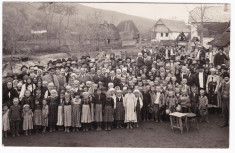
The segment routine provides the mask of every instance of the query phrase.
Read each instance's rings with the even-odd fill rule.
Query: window
[[[168,37],[168,33],[166,33],[165,36]]]
[[[163,37],[163,33],[161,33],[161,37]]]

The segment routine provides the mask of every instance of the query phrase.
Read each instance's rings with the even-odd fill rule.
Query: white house
[[[160,42],[162,40],[176,40],[176,39],[179,35],[179,34],[183,32],[184,33],[186,37],[190,34],[190,26],[187,26],[184,22],[176,20],[163,19],[159,19],[153,27],[151,31],[151,41],[154,42]]]

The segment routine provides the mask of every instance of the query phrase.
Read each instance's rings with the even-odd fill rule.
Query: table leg
[[[173,118],[174,117],[170,116],[171,128],[173,131]]]
[[[183,128],[182,119],[183,118],[179,117],[179,124],[181,132],[182,134],[183,132]]]
[[[186,115],[185,120],[185,125],[188,133],[189,126],[188,128],[188,117]]]

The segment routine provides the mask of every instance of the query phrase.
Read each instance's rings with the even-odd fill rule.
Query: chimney
[[[224,12],[228,12],[228,4],[224,4]]]

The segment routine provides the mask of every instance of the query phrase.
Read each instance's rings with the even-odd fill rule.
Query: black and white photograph
[[[51,1],[2,1],[2,8],[2,92],[2,126],[2,148],[19,147],[67,147],[138,148],[214,148],[227,149],[231,147],[230,100],[230,45],[231,3],[196,3],[184,1],[176,3],[170,2],[102,2]]]

